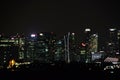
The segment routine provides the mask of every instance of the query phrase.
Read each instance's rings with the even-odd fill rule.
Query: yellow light
[[[14,59],[10,60],[9,65],[9,66],[13,67],[15,64],[15,60]]]
[[[15,64],[15,60],[12,60],[11,63],[13,66]]]

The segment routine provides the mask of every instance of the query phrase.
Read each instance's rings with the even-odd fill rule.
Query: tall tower
[[[90,47],[90,42],[91,30],[90,28],[86,28],[85,31],[85,43],[86,47],[85,45],[86,58],[86,63],[89,63],[91,60],[90,48],[89,45]]]
[[[118,45],[118,50],[117,54],[120,54],[120,31],[119,29],[117,33]]]
[[[93,53],[98,52],[98,35],[97,34],[93,34],[92,36],[91,34],[90,41],[90,46],[89,44],[90,49],[89,52],[95,52]]]
[[[26,44],[29,45],[27,47],[26,54],[27,52],[27,57],[28,59],[32,59],[34,62],[34,60],[38,60],[38,61],[46,63],[47,62],[48,63],[52,61],[53,61],[54,57],[54,44],[56,40],[56,38],[55,34],[48,32],[40,32],[42,33],[32,34],[31,35],[27,40]]]
[[[70,51],[69,48],[70,50],[69,43],[70,39],[69,41],[70,33],[69,31],[65,37],[64,35],[64,39],[65,49],[65,61],[68,63],[70,63]]]
[[[110,56],[115,56],[115,55],[117,51],[117,32],[116,28],[110,28],[109,31],[109,36],[108,49]]]
[[[33,60],[34,58],[35,48],[35,44],[37,36],[34,32],[33,34],[32,34],[27,37],[26,36],[25,45],[26,49],[25,47],[26,52],[25,57],[27,60]]]
[[[70,59],[72,62],[76,62],[79,61],[79,56],[78,45],[78,41],[77,34],[73,32],[71,33],[70,34],[70,42],[69,40],[70,48]]]

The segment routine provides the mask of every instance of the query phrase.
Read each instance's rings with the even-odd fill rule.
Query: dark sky
[[[65,2],[65,1],[58,2],[57,0],[52,2],[51,0],[48,1],[44,0],[38,0],[40,1],[32,0],[22,0],[10,1],[12,0],[6,1],[4,0],[4,2],[1,2],[1,16],[0,14],[1,19],[0,32],[7,33],[7,34],[11,33],[24,32],[22,33],[39,32],[44,32],[51,31],[62,34],[65,32],[72,31],[79,33],[81,33],[81,30],[82,32],[84,28],[89,27],[93,29],[93,31],[101,32],[103,33],[107,32],[105,30],[110,27],[115,27],[119,28],[120,20],[119,3],[114,1],[115,2],[111,1],[95,1],[87,0],[89,1],[84,0],[82,1],[80,0],[75,2],[74,0],[70,1],[69,0]]]

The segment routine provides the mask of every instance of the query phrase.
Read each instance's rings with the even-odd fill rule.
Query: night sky
[[[57,0],[55,1],[48,0],[50,1],[42,0],[37,0],[39,1],[33,0],[21,0],[11,1],[13,0],[5,1],[5,0],[1,2],[1,8],[0,6],[1,12],[0,18],[1,16],[0,32],[7,33],[5,34],[16,33],[23,33],[40,32],[44,32],[51,31],[55,32],[59,34],[63,34],[69,31],[80,33],[87,27],[92,28],[93,31],[101,32],[101,34],[105,34],[106,31],[105,30],[110,27],[115,27],[119,28],[120,24],[120,14],[119,3],[114,1],[115,2],[111,1],[93,1],[89,0],[89,1],[84,0],[82,1],[80,0],[75,2],[74,0],[70,1],[69,0],[65,2],[65,1],[58,2]]]

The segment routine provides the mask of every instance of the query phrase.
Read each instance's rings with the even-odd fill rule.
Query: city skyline
[[[74,0],[70,1],[60,0],[61,1],[53,0],[55,1],[49,0],[2,0],[1,2],[0,9],[1,13],[0,18],[1,18],[0,25],[0,71],[2,78],[0,79],[7,78],[17,80],[18,78],[22,80],[25,79],[33,79],[33,80],[37,79],[42,78],[47,80],[51,78],[54,79],[78,79],[76,78],[85,80],[87,78],[90,80],[96,79],[95,80],[103,78],[105,80],[117,80],[117,76],[119,79],[120,69],[120,6],[118,1],[114,0],[85,0]],[[93,72],[94,74],[90,73]]]
[[[56,66],[56,68],[58,63],[60,65],[57,67],[61,67],[61,66],[74,64],[78,65],[83,64],[80,66],[82,66],[86,65],[86,69],[88,66],[88,70],[90,69],[89,66],[92,65],[96,66],[96,68],[96,69],[93,67],[93,71],[94,69],[96,70],[98,68],[103,70],[107,70],[109,66],[106,65],[106,67],[104,66],[103,65],[109,62],[113,64],[114,67],[110,69],[119,69],[120,53],[120,46],[119,48],[120,42],[120,30],[113,28],[108,29],[109,38],[108,38],[104,35],[106,37],[107,41],[102,42],[100,38],[102,38],[102,36],[100,36],[96,33],[92,32],[90,28],[86,28],[83,33],[84,35],[83,39],[79,40],[79,37],[76,37],[76,35],[81,36],[73,32],[69,32],[61,37],[63,38],[59,38],[55,37],[58,36],[52,32],[47,32],[33,33],[29,35],[15,34],[17,35],[11,36],[7,36],[9,37],[3,36],[1,34],[0,39],[0,63],[1,69],[3,68],[7,68],[7,70],[15,69],[16,70],[26,69],[35,70],[42,70],[41,68],[39,69],[40,65],[48,64],[50,66],[48,67]],[[115,64],[114,66],[114,62],[119,64]],[[39,65],[35,67],[34,66],[34,65]]]

